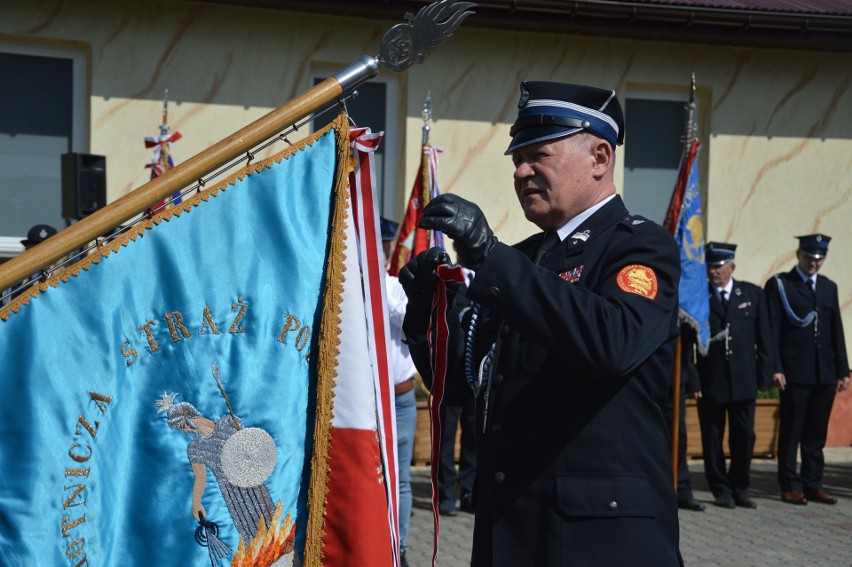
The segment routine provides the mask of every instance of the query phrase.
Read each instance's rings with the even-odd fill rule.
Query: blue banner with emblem
[[[317,341],[335,191],[345,190],[345,176],[338,173],[341,145],[348,147],[348,130],[339,126],[262,163],[249,166],[219,185],[154,217],[0,311],[0,392],[3,480],[0,484],[0,565],[250,565],[290,564],[290,556],[305,546],[316,389]],[[252,552],[265,562],[239,563]]]
[[[682,187],[681,207],[677,218],[675,237],[680,249],[681,263],[681,276],[679,286],[679,304],[681,320],[687,322],[695,329],[697,337],[697,347],[701,355],[707,354],[710,339],[708,286],[704,252],[704,227],[701,209],[699,184],[698,151],[698,141],[693,141],[681,167],[677,190]]]

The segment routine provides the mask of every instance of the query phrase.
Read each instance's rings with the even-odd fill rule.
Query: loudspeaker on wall
[[[105,156],[78,153],[66,153],[61,156],[62,198],[62,218],[79,220],[101,208],[106,204],[106,160]]]

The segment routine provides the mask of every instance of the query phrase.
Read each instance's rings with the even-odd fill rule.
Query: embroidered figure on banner
[[[254,427],[244,427],[243,421],[235,415],[219,376],[219,370],[214,361],[212,365],[214,377],[228,407],[228,413],[215,421],[206,417],[190,402],[176,402],[179,394],[175,392],[165,393],[155,404],[158,413],[166,413],[167,423],[171,429],[195,436],[188,444],[187,454],[195,478],[192,493],[192,516],[199,524],[196,533],[196,541],[208,549],[211,565],[218,566],[220,560],[233,553],[232,549],[218,537],[218,524],[209,520],[202,501],[208,469],[213,473],[234,525],[240,536],[239,546],[233,564],[242,565],[242,557],[256,557],[261,552],[272,561],[263,565],[285,566],[292,565],[296,527],[288,513],[281,526],[282,504],[274,504],[265,483],[274,470],[277,459],[276,445],[267,431]]]

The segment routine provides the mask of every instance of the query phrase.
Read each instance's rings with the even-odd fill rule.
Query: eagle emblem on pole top
[[[422,7],[416,15],[406,14],[407,23],[397,24],[387,31],[383,37],[378,58],[382,65],[391,71],[398,72],[405,70],[416,62],[421,62],[430,51],[448,39],[463,20],[473,13],[470,9],[477,5],[470,2],[456,2],[452,0],[441,0]]]

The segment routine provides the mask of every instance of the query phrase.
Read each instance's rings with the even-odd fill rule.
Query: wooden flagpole
[[[286,128],[340,98],[346,90],[340,79],[341,75],[356,79],[356,84],[347,86],[351,89],[378,74],[379,63],[374,57],[364,56],[341,73],[331,77],[240,130],[131,192],[63,230],[59,233],[0,266],[0,289],[5,289],[20,282],[31,274],[84,246],[149,208],[151,204],[165,199],[218,168],[238,158],[262,142],[278,134]]]
[[[378,57],[363,55],[355,63],[240,130],[131,192],[0,266],[0,290],[17,285],[32,274],[85,246],[146,210],[154,203],[161,201],[243,155],[262,142],[275,136],[288,127],[339,99],[346,93],[376,76],[381,65],[395,72],[402,72],[415,62],[421,62],[430,51],[448,39],[462,21],[472,14],[473,3],[450,0],[439,0],[423,7],[409,23],[394,25],[384,35]]]
[[[679,317],[678,333],[675,354],[673,374],[673,389],[672,393],[673,401],[671,436],[671,448],[673,479],[675,491],[677,491],[677,486],[679,462],[679,449],[681,394],[682,345],[683,339],[680,330],[680,319]],[[685,183],[688,183],[689,165],[690,152],[695,134],[695,76],[693,72],[691,79],[689,102],[687,106],[688,114],[687,119],[684,151],[682,159],[682,167],[685,167],[685,171],[679,172],[679,177],[683,173]],[[678,222],[673,223],[675,236],[676,235]],[[678,210],[678,220],[682,211]],[[683,201],[679,204],[683,207]]]
[[[679,333],[676,344],[674,363],[674,371],[673,390],[672,394],[673,402],[671,440],[671,449],[673,480],[675,492],[677,492],[679,461],[680,410],[681,384],[682,337]]]

